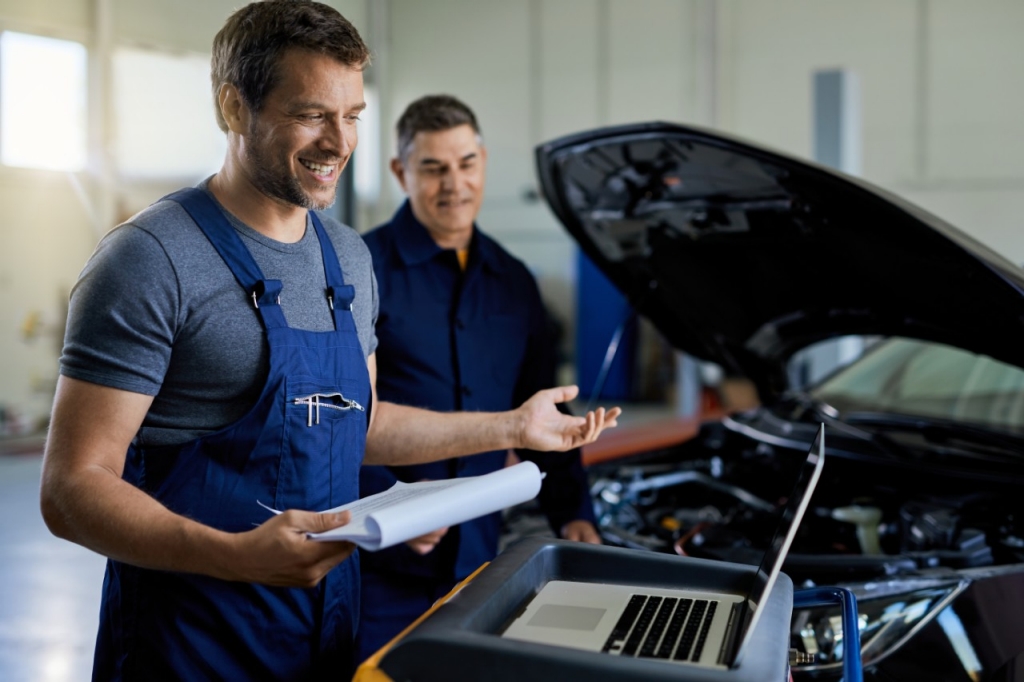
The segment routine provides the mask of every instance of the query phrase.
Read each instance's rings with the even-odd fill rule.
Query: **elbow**
[[[52,534],[62,539],[71,540],[69,524],[67,522],[67,516],[61,503],[62,496],[57,487],[44,478],[40,491],[40,509],[44,523]]]
[[[62,516],[59,510],[59,506],[56,502],[52,494],[44,486],[41,491],[40,498],[40,509],[44,523],[53,535],[66,539],[63,530]]]

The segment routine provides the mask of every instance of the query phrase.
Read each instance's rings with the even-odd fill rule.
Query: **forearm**
[[[153,399],[149,397],[62,377],[58,382],[50,428],[43,460],[40,496],[41,509],[46,524],[54,534],[114,559],[149,568],[199,572],[230,579],[230,561],[232,537],[173,513],[153,498],[122,479],[126,451]]]
[[[42,489],[42,508],[45,521],[54,534],[116,560],[151,569],[200,573],[227,580],[239,579],[231,559],[235,537],[175,514],[147,494],[123,480],[111,470],[95,465],[87,465],[71,470],[50,467],[46,469]]]
[[[365,465],[405,465],[429,462],[483,452],[517,447],[521,444],[522,423],[516,411],[496,413],[468,412],[441,413],[380,401],[373,407],[376,413],[367,437]]]

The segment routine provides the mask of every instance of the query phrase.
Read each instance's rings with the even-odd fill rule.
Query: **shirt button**
[[[462,386],[462,391],[463,395],[467,396],[467,397],[472,395],[472,393],[471,389],[467,386]]]
[[[455,321],[455,325],[458,330],[463,330],[465,329],[465,325],[461,318],[457,318]]]

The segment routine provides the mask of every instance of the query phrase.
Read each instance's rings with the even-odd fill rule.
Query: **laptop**
[[[578,582],[557,580],[548,582],[502,634],[505,638],[601,652],[611,655],[655,659],[675,663],[723,669],[737,666],[774,585],[821,473],[824,462],[824,424],[818,429],[792,492],[782,512],[772,540],[746,594],[719,593],[682,587],[668,589],[612,584]],[[686,571],[685,562],[681,562],[680,571]]]

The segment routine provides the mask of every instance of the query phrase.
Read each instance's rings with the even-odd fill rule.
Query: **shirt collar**
[[[414,215],[410,203],[406,199],[391,221],[398,233],[397,248],[404,265],[409,266],[421,264],[445,250],[437,245],[427,230]],[[475,260],[491,270],[500,272],[504,269],[501,260],[498,256],[496,244],[479,230],[478,226],[474,223],[473,237],[469,246],[470,260],[469,267],[472,268]]]

